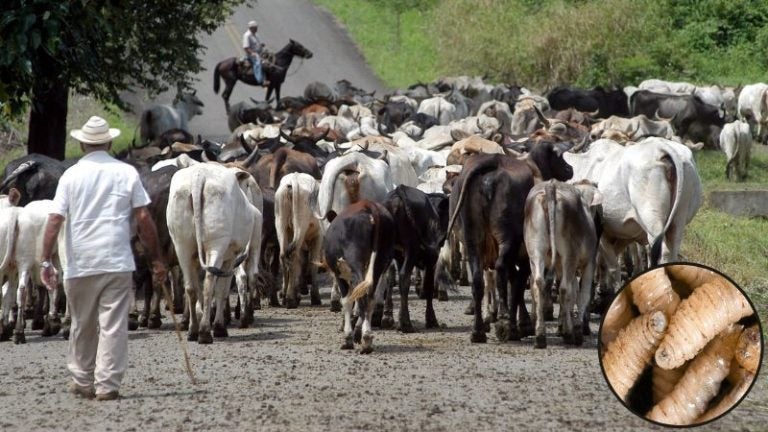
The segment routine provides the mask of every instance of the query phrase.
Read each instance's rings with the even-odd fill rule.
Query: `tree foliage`
[[[30,101],[34,110],[36,97],[57,87],[64,87],[125,107],[118,93],[138,86],[153,92],[164,91],[168,85],[189,85],[190,76],[202,69],[197,55],[204,49],[198,40],[199,33],[212,33],[243,0],[68,0],[3,0],[0,23],[0,93],[1,115],[6,118],[21,117]]]

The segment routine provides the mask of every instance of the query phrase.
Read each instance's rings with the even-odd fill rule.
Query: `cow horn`
[[[288,142],[293,142],[290,136],[286,135],[281,128],[280,130],[279,128],[279,133],[280,137],[284,139]]]
[[[386,133],[386,131],[382,130],[383,125],[380,123],[378,123],[377,126],[378,131],[381,136],[391,139],[393,138],[392,136]]]
[[[388,159],[387,158],[388,154],[388,150],[384,149],[382,153],[377,159],[388,163]]]
[[[598,109],[592,112],[585,112],[583,113],[589,116],[589,117],[596,118],[600,110],[599,107]]]
[[[581,142],[571,148],[570,151],[573,153],[577,153],[581,151],[587,144],[589,141],[589,135],[585,135]]]
[[[242,148],[249,154],[253,152],[255,148],[250,148],[244,135],[245,134],[238,134],[238,139]]]
[[[477,128],[482,134],[483,129],[480,122],[480,116],[477,116],[476,123]]]
[[[551,126],[551,122],[547,119],[545,118],[543,114],[538,107],[534,104],[533,107],[539,120],[540,120],[547,129]]]

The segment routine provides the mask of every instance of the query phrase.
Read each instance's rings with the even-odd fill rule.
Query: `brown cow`
[[[497,337],[501,340],[519,340],[523,335],[518,330],[516,316],[519,308],[523,333],[530,332],[530,319],[523,303],[524,286],[530,272],[528,260],[522,250],[525,197],[534,185],[534,178],[569,180],[574,172],[562,158],[563,149],[550,142],[542,142],[533,148],[525,160],[499,154],[476,154],[466,160],[464,169],[457,179],[450,200],[451,218],[448,228],[448,233],[457,221],[465,244],[471,272],[475,319],[471,342],[484,343],[487,339],[481,308],[484,294],[483,269],[495,269],[497,274],[496,285],[499,296],[499,321],[497,325]],[[513,287],[511,294],[511,308],[507,307],[507,287],[511,272]]]

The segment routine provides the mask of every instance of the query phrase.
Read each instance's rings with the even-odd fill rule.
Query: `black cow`
[[[334,91],[338,101],[343,101],[347,104],[359,104],[366,105],[372,103],[374,99],[375,90],[369,93],[362,89],[358,88],[351,84],[351,82],[345,79],[337,81],[334,86]]]
[[[54,198],[59,179],[69,165],[65,162],[43,155],[34,153],[12,160],[5,168],[4,179],[0,187],[0,194],[8,193],[10,188],[16,188],[21,195],[18,205],[23,207],[31,201]]]
[[[438,324],[432,302],[434,295],[435,269],[440,249],[446,238],[448,210],[448,197],[440,193],[430,196],[419,190],[402,184],[389,193],[384,203],[394,219],[397,227],[397,237],[395,241],[395,258],[399,272],[400,307],[399,322],[399,331],[409,333],[414,331],[410,318],[408,306],[408,298],[411,274],[414,267],[425,270],[422,291],[426,299],[426,328],[437,328]],[[387,327],[392,320],[393,307],[392,302],[392,291],[391,286],[387,293],[382,327]]]
[[[626,95],[622,89],[606,90],[599,86],[591,90],[587,90],[565,87],[557,87],[550,92],[547,96],[551,109],[556,110],[565,110],[569,108],[574,108],[583,112],[593,112],[597,111],[596,117],[607,118],[613,115],[621,116],[625,117],[629,116],[628,100]]]
[[[684,138],[688,138],[696,142],[702,141],[709,147],[717,147],[720,131],[725,123],[725,119],[721,114],[718,107],[705,103],[697,95],[682,95],[660,94],[645,90],[637,90],[630,99],[630,110],[633,116],[643,114],[647,117],[655,119],[660,117],[669,119],[677,135]]]
[[[416,114],[416,110],[409,104],[403,101],[389,101],[377,111],[377,119],[380,125],[385,126],[387,131],[393,131],[407,121]]]
[[[382,291],[375,292],[380,278],[394,257],[394,237],[392,233],[397,231],[393,217],[383,205],[365,200],[361,200],[351,205],[335,218],[330,214],[331,223],[326,232],[323,243],[325,265],[331,271],[340,291],[344,316],[344,342],[341,349],[352,349],[357,338],[353,336],[352,312],[356,300],[362,321],[362,342],[361,353],[366,354],[372,351],[371,319],[375,302],[380,304]],[[353,281],[358,283],[352,288]]]
[[[168,231],[166,213],[169,195],[171,179],[179,169],[174,166],[166,166],[156,171],[142,173],[140,179],[151,200],[148,209],[157,229],[160,250],[166,258],[168,269],[178,265],[174,248]],[[143,312],[139,317],[139,326],[158,329],[161,325],[160,300],[161,293],[154,292],[151,271],[151,259],[137,236],[132,239],[132,244],[136,269],[134,273],[134,283],[138,291],[143,291],[145,304]],[[183,286],[171,277],[171,284],[173,289],[174,303],[173,308],[176,313],[181,312],[184,307],[183,296]]]
[[[497,336],[500,340],[517,340],[532,333],[531,321],[523,301],[525,285],[530,274],[530,266],[523,247],[524,206],[527,195],[533,186],[535,178],[546,180],[553,178],[564,181],[572,178],[573,170],[562,158],[563,149],[550,142],[542,142],[533,147],[526,160],[520,160],[511,156],[495,154],[474,154],[464,162],[464,168],[455,183],[450,199],[451,218],[448,231],[458,222],[465,246],[470,267],[474,309],[474,326],[470,341],[483,344],[487,339],[481,308],[484,292],[483,269],[496,269],[496,285],[499,301]],[[512,281],[511,304],[507,307],[508,293],[507,289],[508,281]],[[518,331],[517,313],[519,309],[520,315],[520,325],[522,332]]]

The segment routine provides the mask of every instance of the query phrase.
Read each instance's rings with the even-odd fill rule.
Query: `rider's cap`
[[[249,28],[254,27],[258,27],[258,25],[257,21],[253,20],[251,20],[250,22],[249,20],[248,26]]]

